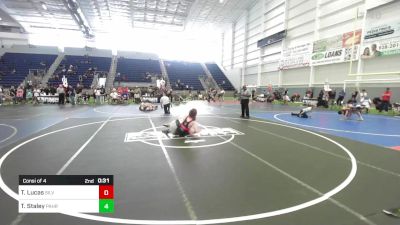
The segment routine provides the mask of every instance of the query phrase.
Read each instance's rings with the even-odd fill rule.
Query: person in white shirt
[[[224,89],[221,89],[219,93],[218,92],[218,97],[219,101],[222,101],[223,103],[224,99],[224,95],[225,93]]]
[[[359,104],[355,105],[351,99],[350,99],[344,107],[339,111],[338,112],[339,115],[343,115],[342,119],[347,120],[351,119],[352,115],[352,114],[356,114],[358,116],[358,120],[361,121],[363,121],[363,116],[362,118],[361,112],[363,107]]]
[[[369,97],[365,96],[361,99],[364,99],[360,102],[361,104],[361,106],[366,109],[366,113],[369,113],[369,110],[371,107],[372,102]]]
[[[165,80],[161,79],[163,80],[160,80],[160,89],[163,90],[165,89]]]
[[[366,97],[367,99],[367,93],[365,89],[363,89],[360,94],[359,97],[360,95],[360,102],[363,103],[365,99]]]
[[[307,118],[311,117],[306,113],[310,113],[312,111],[313,107],[311,106],[312,107],[308,107],[301,109],[299,113],[291,113],[292,116],[296,116],[300,118]]]
[[[111,93],[110,94],[112,104],[114,102],[118,102],[119,98],[119,96],[115,88],[113,88]]]
[[[97,90],[96,88],[94,92],[96,97],[96,102],[97,104],[101,104],[100,98],[101,94],[101,91],[98,87]]]
[[[160,100],[161,106],[164,110],[165,115],[166,114],[170,114],[170,101],[169,96],[168,98],[164,92],[163,95]]]
[[[61,83],[57,89],[58,98],[59,98],[58,104],[64,105],[65,103],[65,92],[64,88],[62,84]]]
[[[33,104],[38,104],[39,102],[39,98],[41,90],[40,89],[36,87],[35,89],[34,87],[33,96]]]

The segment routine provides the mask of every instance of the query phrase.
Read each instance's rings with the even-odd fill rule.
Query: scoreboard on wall
[[[18,191],[19,195],[18,206],[20,213],[50,213],[69,212],[92,213],[114,213],[114,196],[113,175],[20,175]]]

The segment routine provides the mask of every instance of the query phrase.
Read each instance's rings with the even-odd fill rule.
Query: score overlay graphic
[[[113,175],[19,175],[19,191],[18,207],[20,213],[49,213],[68,212],[91,213],[114,213],[114,196]]]

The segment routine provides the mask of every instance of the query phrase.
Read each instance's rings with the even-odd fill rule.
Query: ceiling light
[[[41,2],[41,7],[45,10],[47,10],[48,9],[46,4],[43,2]]]
[[[224,0],[219,0],[220,3],[223,3]]]

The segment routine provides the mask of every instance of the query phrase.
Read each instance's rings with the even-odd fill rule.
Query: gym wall
[[[364,80],[360,87],[377,87],[380,91],[382,86],[399,86],[394,82],[377,82],[365,80],[376,79],[384,80],[396,78],[400,79],[400,75],[386,75],[382,74],[357,77],[347,75],[351,73],[371,73],[394,72],[400,71],[400,55],[387,56],[370,59],[362,59],[353,61],[350,72],[350,62],[306,67],[284,70],[279,70],[278,65],[283,49],[307,43],[360,29],[364,30],[366,21],[372,18],[379,19],[384,19],[384,15],[389,15],[395,11],[400,12],[400,1],[381,0],[259,0],[250,8],[231,26],[223,32],[223,48],[222,65],[226,71],[236,68],[243,68],[242,73],[245,84],[261,86],[271,85],[285,87],[297,87],[301,88],[322,86],[327,81],[333,85],[343,88],[344,80],[353,80],[357,79]],[[283,41],[261,48],[257,47],[256,41],[286,29],[287,34]],[[364,13],[368,8],[368,14]],[[349,86],[355,85],[349,82]]]

